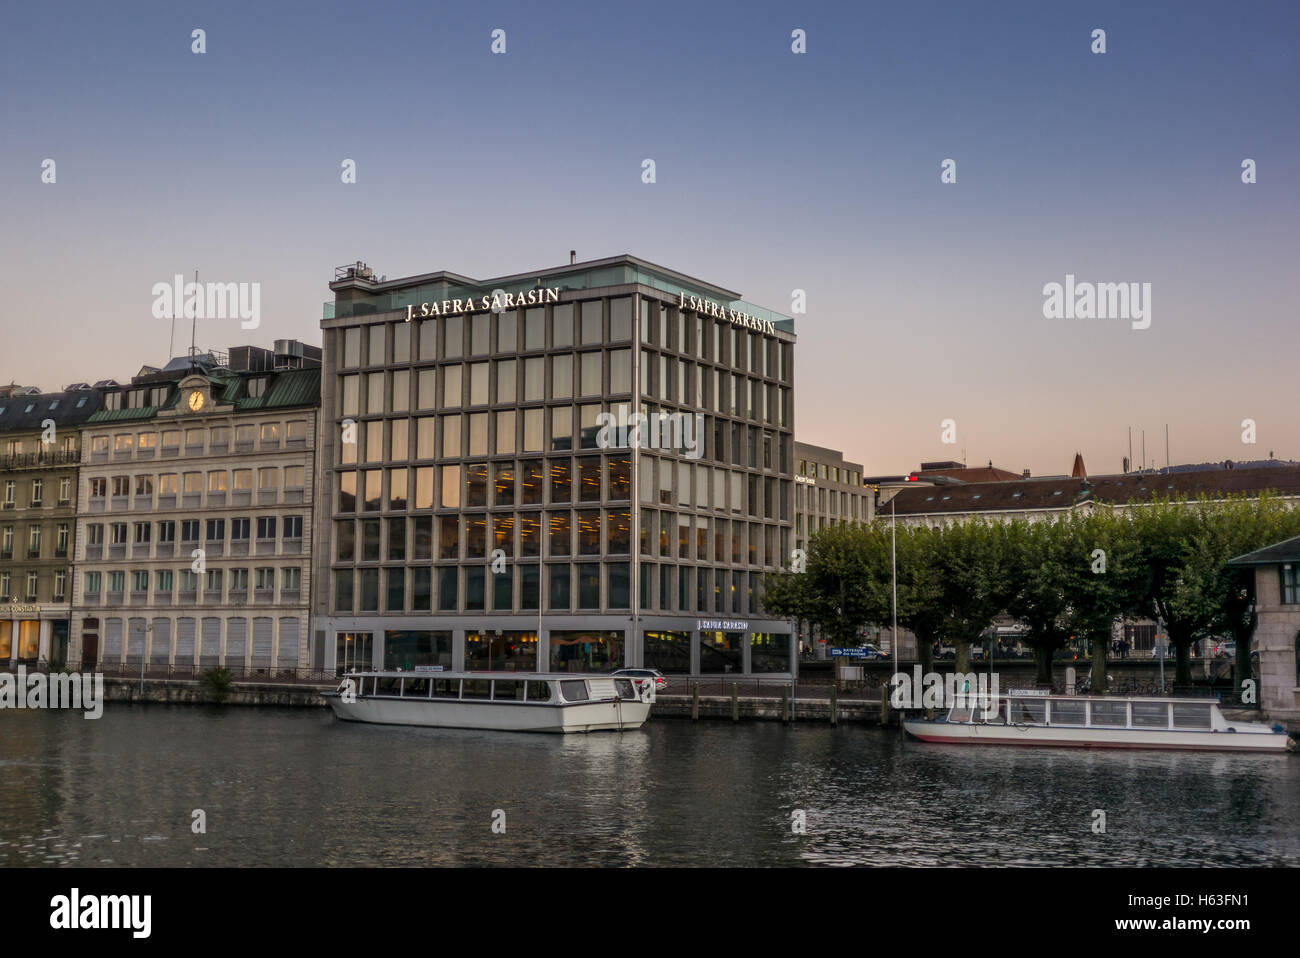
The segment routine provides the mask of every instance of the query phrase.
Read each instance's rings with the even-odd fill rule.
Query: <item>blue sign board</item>
[[[833,647],[829,649],[829,654],[834,657],[866,658],[870,656],[871,652],[865,648],[843,648]]]

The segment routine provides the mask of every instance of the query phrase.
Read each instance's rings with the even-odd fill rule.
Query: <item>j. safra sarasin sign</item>
[[[422,303],[418,305],[408,304],[406,322],[418,317],[444,316],[481,311],[499,312],[505,309],[549,304],[558,302],[560,289],[556,287],[546,288],[533,288],[523,292],[515,293],[498,292],[480,297],[460,298]]]

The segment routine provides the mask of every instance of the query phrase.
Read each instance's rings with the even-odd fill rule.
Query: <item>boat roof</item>
[[[1062,693],[1042,694],[1018,694],[1014,691],[1001,691],[994,697],[1015,701],[1070,700],[1096,702],[1135,702],[1189,704],[1209,704],[1220,705],[1218,696],[1162,696],[1107,695],[1067,694]],[[973,691],[964,693],[969,697],[976,698],[989,697],[989,693]]]
[[[385,670],[383,671],[365,671],[344,673],[342,677],[359,676],[374,677],[461,678],[511,680],[572,680],[625,678],[629,676],[617,676],[607,673],[549,673],[497,671],[409,670]]]

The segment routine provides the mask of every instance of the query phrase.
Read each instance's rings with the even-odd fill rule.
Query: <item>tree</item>
[[[980,636],[1005,608],[1011,593],[1009,571],[1005,556],[1010,542],[1005,526],[974,520],[942,527],[935,543],[935,561],[939,575],[939,596],[937,601],[942,618],[938,628],[939,634],[953,643],[956,655],[955,670],[960,673],[970,672],[970,652],[972,641]]]
[[[1052,681],[1052,656],[1055,650],[1064,646],[1070,633],[1067,621],[1069,601],[1065,586],[1068,576],[1067,567],[1074,559],[1059,521],[1024,522],[1015,519],[1008,527],[1008,563],[1013,585],[1006,610],[1027,627],[1026,642],[1034,649],[1038,683],[1050,685]]]
[[[838,645],[857,645],[859,629],[866,623],[877,623],[888,616],[888,606],[883,606],[882,580],[887,586],[889,553],[879,525],[855,523],[823,527],[811,536],[805,572],[783,572],[767,577],[763,599],[764,610],[780,616],[807,619]]]
[[[1097,507],[1086,513],[1077,513],[1059,524],[1066,560],[1062,568],[1064,590],[1068,601],[1064,621],[1067,632],[1084,637],[1090,643],[1092,674],[1091,688],[1096,692],[1105,691],[1107,654],[1114,622],[1126,614],[1132,614],[1142,608],[1148,592],[1148,579],[1141,561],[1141,548],[1132,521],[1126,515],[1117,515],[1107,508]]]

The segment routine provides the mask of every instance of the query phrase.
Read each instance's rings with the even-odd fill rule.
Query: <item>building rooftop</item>
[[[1258,566],[1300,561],[1300,535],[1231,559],[1228,564],[1235,566]]]
[[[329,288],[337,293],[334,301],[324,303],[324,320],[400,310],[434,299],[478,298],[499,289],[511,294],[539,287],[558,287],[561,291],[593,289],[624,285],[641,285],[667,292],[700,296],[772,322],[776,329],[793,335],[794,318],[742,300],[737,292],[624,253],[617,256],[485,279],[477,279],[444,270],[391,280],[373,275],[373,271],[363,263],[339,268]]]
[[[56,427],[78,425],[86,421],[99,410],[102,403],[101,390],[86,388],[50,393],[13,395],[0,398],[0,432],[28,431],[41,430],[46,420],[53,420]]]
[[[1091,501],[1117,505],[1125,505],[1162,497],[1189,500],[1204,495],[1257,494],[1266,490],[1285,495],[1300,495],[1300,466],[1209,470],[1186,472],[1124,474],[1092,477],[1048,477],[995,482],[957,484],[931,487],[903,487],[892,500],[897,514],[912,514],[1023,511],[1067,508]]]

